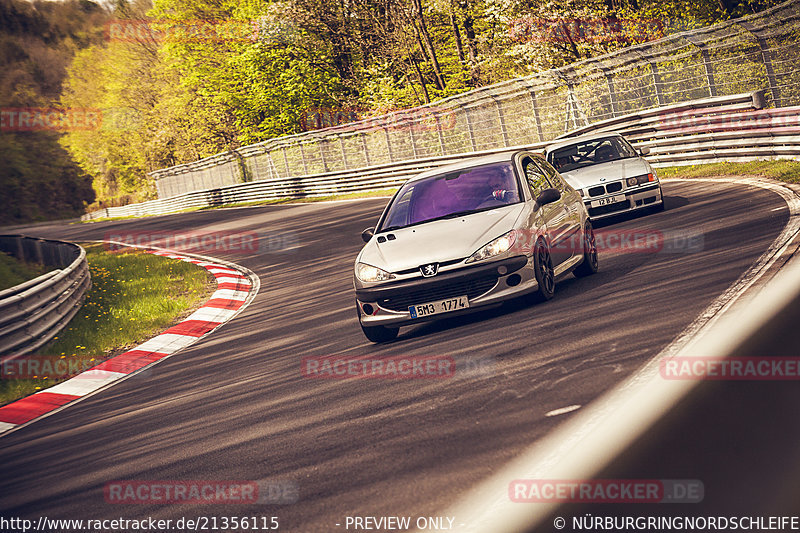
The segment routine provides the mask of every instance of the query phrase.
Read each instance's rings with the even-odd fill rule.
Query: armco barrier
[[[800,106],[774,109],[763,109],[764,97],[762,90],[751,94],[703,99],[683,104],[655,109],[593,124],[573,131],[558,138],[565,139],[583,134],[612,131],[621,133],[638,148],[648,148],[650,152],[647,158],[655,167],[675,166],[724,161],[751,161],[755,159],[800,159]]]
[[[18,235],[0,235],[0,251],[8,253],[19,259],[41,263],[55,269],[41,276],[0,292],[0,355],[18,356],[31,352],[48,342],[66,325],[79,309],[84,295],[91,283],[85,251],[78,245],[60,241],[41,239]]]
[[[502,152],[517,148],[542,150],[547,143],[538,143],[531,145],[474,152],[452,156],[442,156],[393,164],[381,165],[350,171],[258,181],[187,193],[175,197],[155,200],[119,207],[111,207],[84,215],[81,220],[114,217],[154,215],[175,212],[186,208],[216,206],[235,203],[288,198],[296,199],[309,198],[364,191],[372,191],[399,186],[411,177],[424,171],[459,161],[466,158]]]
[[[800,129],[800,107],[764,109],[764,93],[758,92],[708,98],[653,109],[599,122],[573,131],[562,138],[598,131],[620,131],[638,148],[647,147],[652,152],[647,158],[657,167],[705,162],[775,158],[800,158],[800,145],[797,134]],[[119,207],[109,208],[84,215],[83,220],[112,217],[155,215],[177,212],[182,209],[286,198],[298,199],[398,187],[407,179],[423,171],[469,158],[517,149],[542,151],[548,142],[530,144],[373,166],[355,170],[257,181],[186,193],[178,196]]]

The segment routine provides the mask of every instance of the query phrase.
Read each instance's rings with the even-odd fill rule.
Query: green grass
[[[157,215],[143,215],[141,216],[122,216],[114,217],[98,218],[90,220],[79,220],[75,222],[72,222],[72,224],[82,224],[91,223],[99,221],[117,221],[135,219],[153,216],[159,216]]]
[[[717,163],[659,168],[657,170],[659,177],[668,178],[690,178],[736,176],[755,176],[769,178],[789,183],[800,183],[800,162],[787,160],[777,160],[773,161],[757,161],[741,163]]]
[[[65,328],[52,340],[36,352],[36,356],[55,356],[81,368],[91,367],[158,334],[200,306],[208,297],[216,286],[214,279],[206,270],[193,264],[133,250],[122,252],[107,251],[101,244],[85,245],[93,286],[88,292],[82,307]],[[33,393],[62,381],[50,377],[38,379],[0,379],[0,405]]]
[[[48,272],[50,269],[41,264],[21,261],[6,253],[0,252],[0,290],[10,288]]]

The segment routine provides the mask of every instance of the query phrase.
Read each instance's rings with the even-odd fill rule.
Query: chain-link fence
[[[529,144],[549,140],[575,128],[638,111],[701,98],[764,90],[769,107],[782,107],[800,104],[800,0],[791,0],[761,13],[695,30],[684,32],[556,69],[478,89],[414,109],[306,133],[276,138],[194,162],[152,172],[161,199],[173,197],[190,191],[211,189],[248,181],[281,179],[345,171],[404,161]]]

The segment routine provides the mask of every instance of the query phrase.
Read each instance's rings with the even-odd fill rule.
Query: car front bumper
[[[655,184],[633,189],[591,198],[585,198],[584,203],[591,218],[598,219],[649,207],[657,205],[663,202],[662,193],[660,183]],[[597,207],[591,207],[592,202],[605,198],[616,196],[625,193],[625,199],[624,201]]]
[[[533,259],[525,256],[516,256],[506,259],[466,266],[456,270],[445,272],[433,277],[391,282],[368,288],[356,289],[356,299],[361,323],[366,326],[393,326],[408,325],[468,313],[485,306],[493,305],[535,290],[537,286],[533,265]],[[453,298],[467,295],[470,308],[412,319],[408,307]]]

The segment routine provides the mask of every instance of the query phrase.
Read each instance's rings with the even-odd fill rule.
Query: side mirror
[[[547,188],[542,191],[536,198],[536,203],[540,206],[555,202],[561,198],[561,193],[557,189],[553,188]]]
[[[371,239],[374,235],[375,230],[374,226],[369,228],[365,229],[361,234],[362,239],[365,243],[370,241]]]
[[[647,155],[650,153],[650,149],[647,147],[643,147],[638,150],[641,155]]]

